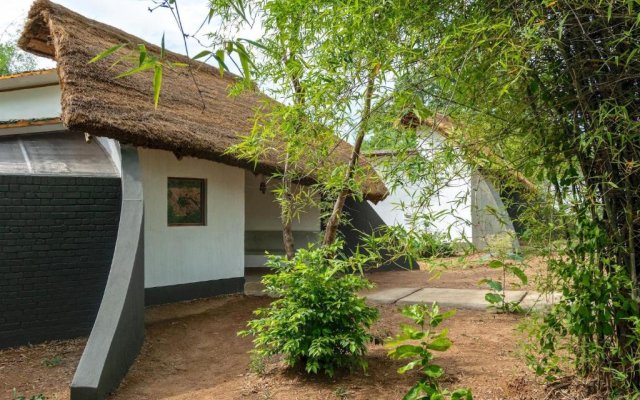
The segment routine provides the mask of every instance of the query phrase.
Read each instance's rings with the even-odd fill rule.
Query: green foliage
[[[454,256],[459,250],[454,247],[454,244],[446,240],[443,235],[435,234],[418,230],[408,230],[401,226],[396,225],[382,227],[369,234],[365,232],[360,232],[361,243],[358,251],[363,252],[369,259],[371,265],[376,266],[383,262],[387,262],[391,263],[406,260],[412,261],[417,260],[423,260],[429,258]]]
[[[260,20],[266,33],[257,45],[242,41],[255,64],[255,79],[284,105],[259,111],[254,129],[238,149],[240,155],[253,160],[273,150],[272,138],[282,139],[286,144],[285,181],[299,178],[301,162],[317,170],[318,192],[331,199],[346,188],[357,194],[364,173],[345,174],[345,166],[327,166],[326,160],[337,146],[332,133],[339,132],[346,141],[365,133],[369,147],[390,147],[396,156],[388,159],[392,182],[427,182],[415,203],[426,204],[464,168],[479,172],[493,183],[510,209],[518,211],[517,223],[525,227],[528,243],[544,248],[550,262],[549,288],[559,288],[564,297],[539,326],[537,336],[541,351],[534,359],[553,363],[564,350],[580,373],[593,375],[617,397],[631,397],[640,390],[640,367],[637,362],[636,318],[638,314],[638,255],[640,251],[640,145],[640,3],[626,0],[568,0],[480,1],[456,0],[413,2],[407,0],[340,2],[320,0],[211,0],[209,17],[218,13],[223,23],[213,36],[212,56],[240,39],[224,36]],[[436,129],[429,119],[443,113],[458,123],[450,129],[439,158],[409,156]],[[409,123],[421,126],[420,135],[405,127]],[[434,221],[428,210],[416,218]],[[536,369],[543,374],[556,368],[549,365]],[[408,253],[417,247],[409,242],[405,247]],[[372,102],[371,112],[363,113],[368,102]],[[245,62],[237,69],[246,70]]]
[[[36,68],[36,59],[31,55],[22,51],[17,47],[16,42],[15,35],[9,35],[5,36],[4,34],[0,36],[0,75],[5,75],[32,70]]]
[[[153,70],[153,76],[152,83],[154,108],[157,108],[162,87],[163,70],[166,68],[187,67],[188,64],[168,60],[165,56],[165,40],[163,34],[159,54],[155,54],[148,52],[146,46],[141,44],[136,47],[134,52],[128,51],[113,62],[111,68],[117,65],[123,64],[127,66],[127,69],[116,76],[116,78],[122,78],[143,72],[149,70]],[[127,44],[118,44],[101,52],[91,59],[88,63],[95,63],[104,60],[129,47]]]
[[[57,367],[63,363],[63,359],[61,355],[56,355],[50,358],[45,358],[43,361],[43,365],[44,365],[49,368]]]
[[[15,389],[14,388],[12,396],[12,400],[47,400],[48,398],[42,394],[32,395],[31,397],[27,397],[23,395],[18,395]]]
[[[525,274],[522,261],[522,257],[516,254],[510,254],[502,259],[497,259],[491,260],[488,264],[489,268],[502,270],[502,280],[498,281],[486,278],[479,282],[486,285],[491,291],[485,295],[485,299],[489,304],[489,308],[494,308],[502,312],[522,312],[520,305],[521,300],[515,301],[506,301],[507,273],[517,277],[522,285],[528,285],[528,278]],[[506,262],[506,258],[520,263],[515,265]]]
[[[266,369],[265,357],[262,355],[254,351],[253,350],[250,354],[249,370],[254,373],[258,375],[262,375],[265,373]]]
[[[418,367],[424,377],[412,387],[402,400],[426,399],[437,400],[472,400],[472,395],[470,389],[458,389],[451,392],[441,389],[437,381],[446,373],[442,367],[432,362],[434,357],[433,351],[443,352],[449,349],[452,343],[448,337],[448,329],[443,329],[438,332],[434,331],[441,323],[455,315],[455,309],[440,314],[439,306],[435,303],[430,306],[419,304],[404,307],[401,311],[402,315],[412,320],[417,327],[405,324],[401,325],[401,333],[393,339],[386,342],[385,346],[390,348],[389,357],[396,359],[414,359],[407,364],[397,370],[400,375]]]
[[[268,307],[255,311],[257,318],[248,323],[248,329],[239,334],[254,336],[255,353],[265,357],[283,353],[289,366],[302,365],[308,373],[323,373],[331,376],[339,369],[359,366],[366,369],[366,362],[363,357],[367,350],[367,344],[373,339],[367,330],[379,316],[377,310],[367,305],[357,292],[373,286],[359,274],[351,263],[334,256],[342,244],[315,249],[299,249],[292,260],[277,256],[269,256],[267,264],[275,273],[262,277],[268,293],[280,297]]]

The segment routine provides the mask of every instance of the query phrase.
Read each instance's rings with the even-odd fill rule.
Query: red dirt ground
[[[394,371],[403,364],[388,359],[383,346],[371,345],[368,357],[369,367],[366,373],[360,372],[331,379],[320,377],[307,377],[298,372],[287,370],[275,361],[267,363],[264,375],[258,376],[249,370],[251,339],[237,337],[236,332],[243,328],[253,309],[268,304],[265,298],[249,298],[239,295],[152,308],[148,311],[147,338],[142,352],[120,388],[111,399],[294,399],[399,399],[417,378],[415,374],[399,375]],[[515,326],[521,317],[460,310],[445,326],[449,328],[454,345],[448,352],[438,356],[437,360],[447,371],[446,387],[472,387],[476,399],[542,399],[544,387],[537,383],[516,354],[517,348]],[[68,399],[68,387],[84,343],[83,339],[7,350],[0,353],[0,366],[3,396],[11,397],[11,391],[15,386],[17,393],[28,395],[43,393],[51,399]],[[406,321],[396,311],[396,306],[381,306],[381,319],[374,328],[374,335],[387,337],[396,332],[398,324]],[[42,360],[60,354],[63,360],[61,366],[45,367]]]
[[[370,344],[367,371],[338,376],[332,379],[321,377],[309,377],[297,371],[287,370],[276,360],[270,360],[264,366],[265,373],[257,375],[249,370],[251,339],[238,337],[235,332],[244,328],[254,309],[268,304],[269,299],[237,295],[149,308],[146,313],[146,339],[142,352],[119,389],[109,398],[113,400],[144,399],[281,399],[399,399],[418,378],[418,374],[397,375],[396,370],[403,363],[388,359],[384,347]],[[473,311],[460,311],[443,326],[449,328],[454,345],[448,352],[437,355],[436,361],[448,371],[444,383],[448,388],[471,387],[475,399],[545,399],[545,386],[534,378],[517,354],[519,335],[515,328],[522,316]],[[29,396],[42,393],[49,399],[67,399],[69,384],[85,343],[85,338],[0,351],[0,398],[11,399],[14,387],[17,394]],[[464,269],[447,270],[438,281],[429,280],[432,274],[425,271],[380,272],[369,275],[381,288],[396,286],[478,287],[478,281],[498,272],[482,266],[471,266]],[[385,338],[396,333],[400,323],[408,322],[397,311],[396,305],[380,306],[381,318],[373,330],[374,335]],[[61,359],[60,365],[47,367],[43,362],[57,356]]]

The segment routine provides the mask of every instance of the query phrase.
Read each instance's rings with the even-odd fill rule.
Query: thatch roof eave
[[[236,82],[237,77],[227,73],[221,76],[217,68],[176,53],[166,52],[167,60],[189,64],[191,69],[165,69],[159,110],[155,110],[152,103],[151,77],[147,72],[115,80],[116,75],[127,66],[121,65],[111,69],[107,68],[108,63],[87,63],[91,58],[108,48],[124,43],[134,46],[144,44],[149,52],[159,54],[159,47],[111,26],[87,18],[48,0],[36,0],[30,9],[24,31],[19,41],[19,46],[29,52],[56,60],[61,90],[62,121],[69,129],[112,138],[124,144],[169,151],[179,156],[197,157],[263,173],[271,173],[282,169],[283,162],[278,151],[269,152],[255,163],[240,159],[228,153],[228,149],[241,141],[243,136],[251,132],[255,111],[268,105],[272,100],[259,93],[247,93],[234,97],[228,97],[228,87]],[[376,202],[386,198],[387,189],[372,167],[364,158],[359,165],[367,170],[361,186],[366,199]],[[330,165],[346,164],[350,157],[352,146],[336,138],[336,149],[326,161]],[[315,180],[314,169],[301,162],[300,171],[304,184]]]

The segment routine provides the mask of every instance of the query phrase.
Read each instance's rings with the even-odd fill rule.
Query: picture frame
[[[168,177],[167,182],[167,226],[202,226],[206,225],[206,180],[199,178],[173,177]]]

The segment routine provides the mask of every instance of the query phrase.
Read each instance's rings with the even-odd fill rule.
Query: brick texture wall
[[[120,178],[57,177],[49,176],[0,176],[0,348],[53,339],[62,339],[86,335],[90,332],[98,310],[108,275],[116,239],[121,200]]]

